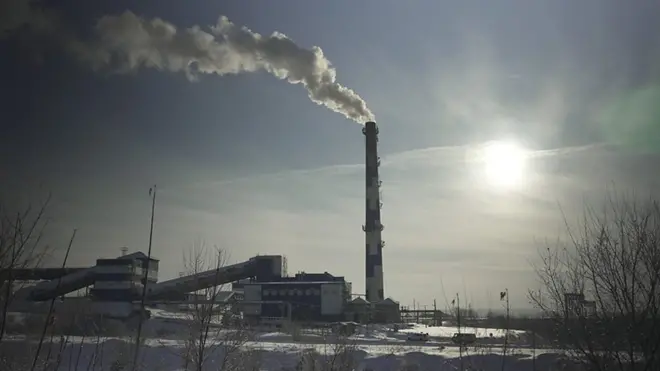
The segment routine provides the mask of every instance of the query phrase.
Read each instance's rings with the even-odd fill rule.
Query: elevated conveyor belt
[[[257,261],[253,258],[247,261],[202,272],[154,284],[149,286],[147,295],[149,299],[156,299],[165,298],[174,295],[198,291],[247,278],[254,277],[257,273]]]
[[[95,272],[99,267],[95,266],[90,268],[76,270],[72,273],[49,281],[39,283],[33,286],[24,288],[19,290],[15,293],[15,298],[20,300],[41,301],[50,300],[54,298],[83,288],[92,285],[95,279]]]
[[[0,271],[0,280],[8,279],[10,276],[13,281],[29,281],[48,280],[52,280],[86,269],[82,267],[78,268],[23,268]]]
[[[149,299],[164,299],[221,285],[247,278],[258,277],[265,279],[281,276],[281,256],[256,256],[244,262],[226,266],[158,283],[152,283],[147,285],[147,295]],[[44,301],[93,285],[97,274],[104,273],[105,266],[95,266],[90,268],[78,269],[71,269],[70,273],[52,280],[18,290],[15,294],[15,298],[19,300],[38,301]],[[142,286],[138,284],[138,291],[136,295],[140,293]],[[138,299],[130,297],[126,300]]]

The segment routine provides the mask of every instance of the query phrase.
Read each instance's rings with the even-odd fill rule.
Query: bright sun
[[[491,185],[499,187],[508,188],[519,186],[523,183],[525,175],[527,155],[527,151],[522,147],[514,142],[495,141],[489,143],[484,146],[482,154],[482,159],[485,169],[485,175],[487,180]]]

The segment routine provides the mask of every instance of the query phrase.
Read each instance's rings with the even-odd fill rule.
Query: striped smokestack
[[[379,131],[375,122],[367,122],[362,131],[365,136],[366,150],[366,202],[365,225],[362,226],[365,233],[366,247],[366,260],[365,271],[366,279],[365,283],[366,295],[367,300],[371,302],[378,302],[384,300],[384,292],[382,258],[382,249],[384,244],[381,238],[381,232],[383,229],[381,222],[380,210],[381,206],[380,197],[380,191],[379,168],[380,162],[377,149]]]

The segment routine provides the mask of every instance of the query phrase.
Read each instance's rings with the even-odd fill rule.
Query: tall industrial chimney
[[[379,131],[375,122],[367,122],[362,131],[365,136],[366,148],[366,206],[365,225],[362,226],[365,233],[366,247],[366,260],[365,271],[366,279],[365,283],[366,295],[367,300],[371,302],[378,302],[384,299],[383,269],[382,262],[382,250],[384,243],[381,238],[381,233],[383,229],[380,212],[381,208],[380,195],[380,189],[379,170],[380,161],[377,148]]]

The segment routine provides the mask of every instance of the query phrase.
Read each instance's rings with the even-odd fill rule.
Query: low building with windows
[[[344,319],[344,310],[350,298],[351,284],[345,281],[343,277],[336,277],[328,273],[310,274],[302,272],[297,274],[293,277],[282,277],[279,281],[269,282],[252,281],[242,283],[244,295],[243,313],[246,318],[256,321],[269,318],[285,318],[297,321],[312,322],[319,322],[340,321]]]

